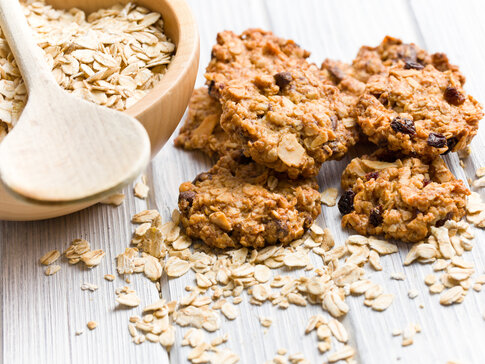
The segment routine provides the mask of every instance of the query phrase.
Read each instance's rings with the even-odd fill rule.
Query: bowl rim
[[[172,91],[188,72],[194,58],[198,57],[199,43],[199,34],[197,24],[191,8],[185,0],[163,0],[171,10],[175,17],[179,35],[175,54],[169,64],[168,69],[159,82],[151,89],[138,101],[124,111],[135,118],[148,110],[166,95],[171,93]]]

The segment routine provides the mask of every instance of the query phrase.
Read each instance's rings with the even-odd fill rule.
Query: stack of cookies
[[[244,246],[261,247],[267,244],[288,243],[302,236],[320,213],[320,197],[316,177],[324,161],[341,159],[359,140],[372,142],[380,147],[374,154],[353,159],[342,174],[342,186],[345,191],[339,200],[338,207],[343,215],[342,225],[365,235],[378,235],[413,242],[422,240],[429,234],[431,226],[438,226],[448,219],[460,220],[463,216],[468,190],[462,181],[455,179],[439,155],[465,149],[477,132],[479,120],[483,117],[481,105],[463,90],[464,78],[457,67],[450,64],[444,54],[438,53],[431,55],[413,44],[404,44],[399,40],[387,36],[378,47],[362,47],[351,65],[326,59],[320,68],[307,60],[309,53],[294,42],[258,29],[250,29],[238,35],[228,31],[219,33],[206,72],[207,87],[195,90],[189,105],[188,117],[174,144],[185,149],[197,149],[219,159],[213,168],[180,186],[179,205],[181,220],[189,236],[201,239],[209,245],[220,248]]]

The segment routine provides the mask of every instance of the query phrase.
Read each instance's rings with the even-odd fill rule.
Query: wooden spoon
[[[29,95],[27,104],[16,125],[0,145],[0,178],[9,191],[22,198],[39,203],[60,204],[90,200],[100,198],[117,190],[133,180],[148,164],[150,156],[150,144],[148,136],[142,125],[135,119],[120,112],[96,105],[68,93],[57,84],[45,60],[41,50],[36,44],[21,7],[17,0],[0,0],[0,24],[22,74]]]

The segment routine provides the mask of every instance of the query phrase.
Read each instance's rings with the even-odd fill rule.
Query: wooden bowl
[[[183,0],[138,0],[136,3],[149,9],[161,13],[164,21],[165,32],[176,45],[176,53],[166,73],[160,82],[145,96],[125,112],[138,119],[144,126],[149,134],[153,156],[160,150],[177,126],[184,113],[193,89],[197,73],[199,58],[199,40],[197,26],[189,5]],[[55,206],[51,205],[37,205],[18,200],[13,197],[0,185],[0,220],[37,220],[55,217],[71,213],[92,205],[97,201],[72,205]],[[121,2],[126,4],[129,0],[47,0],[46,2],[56,8],[68,8],[77,7],[89,13],[101,8],[106,8]]]

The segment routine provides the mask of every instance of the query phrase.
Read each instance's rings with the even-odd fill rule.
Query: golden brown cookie
[[[465,82],[465,78],[460,72],[458,66],[450,64],[447,56],[443,53],[438,53],[430,54],[413,43],[404,43],[399,39],[388,36],[387,35],[377,47],[362,46],[352,64],[352,73],[354,77],[363,82],[367,82],[369,78],[373,75],[385,73],[387,68],[400,64],[406,69],[422,69],[428,65],[432,65],[438,70],[442,72],[450,71],[462,86]]]
[[[251,80],[262,75],[272,75],[284,71],[287,67],[307,66],[306,59],[311,53],[299,47],[294,41],[276,37],[273,33],[259,29],[248,29],[239,36],[230,31],[224,31],[217,34],[217,43],[212,47],[211,60],[206,69],[205,75],[211,96],[219,98],[222,91],[228,82],[235,80]]]
[[[326,74],[326,78],[330,79],[334,85],[338,86],[341,91],[345,94],[353,97],[355,104],[358,100],[358,97],[363,94],[365,87],[365,83],[357,78],[353,69],[352,65],[339,61],[327,59],[322,63],[321,70]]]
[[[399,65],[391,68],[383,74],[373,76],[367,81],[366,89],[357,106],[358,122],[363,132],[371,142],[393,151],[398,151],[408,155],[423,157],[430,159],[449,151],[457,151],[466,148],[476,134],[478,129],[479,120],[483,117],[482,106],[471,96],[466,94],[459,82],[451,71],[441,72],[429,65],[421,69],[407,69]]]
[[[203,240],[208,245],[220,248],[244,246],[251,247],[262,247],[268,244],[287,243],[299,238],[311,225],[320,212],[320,196],[316,179],[288,180],[286,176],[277,173],[270,169],[252,162],[249,158],[233,153],[220,159],[215,166],[206,173],[199,174],[192,183],[187,181],[180,186],[179,205],[181,220],[189,236]]]
[[[222,156],[234,151],[238,148],[237,144],[233,142],[220,126],[220,119],[222,112],[220,102],[210,96],[206,87],[195,89],[188,106],[188,114],[185,122],[174,142],[176,146],[190,150],[200,150],[210,156]]]
[[[353,159],[346,168],[342,176],[341,183],[344,191],[338,203],[339,210],[343,214],[341,226],[351,228],[363,235],[383,235],[387,238],[401,240],[407,242],[419,242],[429,235],[431,226],[442,226],[446,220],[452,219],[458,221],[465,215],[466,196],[470,193],[461,180],[457,180],[447,167],[441,157],[436,158],[431,164],[426,164],[417,158],[407,157],[389,162],[390,153],[381,150],[372,155]]]
[[[317,175],[322,163],[330,159],[339,159],[347,152],[348,148],[356,143],[358,136],[353,109],[354,101],[343,95],[315,65],[305,61],[309,53],[300,49],[294,42],[276,37],[271,33],[252,29],[238,36],[231,32],[224,32],[218,35],[218,44],[214,47],[213,56],[206,75],[212,95],[219,97],[222,107],[221,126],[244,153],[255,161],[279,172],[286,172],[290,178],[307,177]]]
[[[385,74],[389,68],[399,64],[406,69],[422,69],[428,65],[432,65],[438,70],[442,72],[451,71],[462,86],[465,82],[465,78],[460,72],[458,66],[450,64],[447,56],[443,53],[438,53],[430,54],[413,43],[404,43],[399,39],[388,36],[387,35],[377,47],[362,46],[352,64],[347,64],[343,62],[329,59],[327,59],[321,64],[322,71],[326,73],[328,78],[344,92],[350,95],[359,96],[364,92],[365,84],[371,76],[378,74]]]

